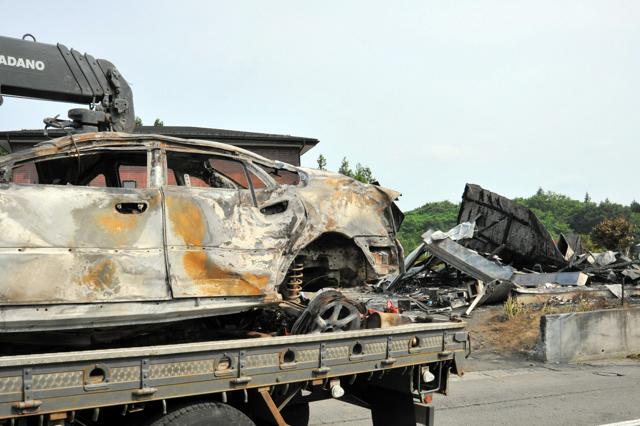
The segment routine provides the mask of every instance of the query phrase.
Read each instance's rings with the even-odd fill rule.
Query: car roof
[[[257,161],[272,166],[277,165],[274,161],[242,148],[224,143],[206,140],[185,139],[155,134],[133,134],[114,132],[95,132],[71,135],[42,142],[29,149],[18,151],[0,158],[0,163],[12,162],[59,154],[70,153],[75,154],[101,147],[117,146],[122,147],[147,147],[152,146],[154,142],[160,142],[167,147],[171,146],[196,149],[201,148],[217,150],[222,154],[237,156],[241,156],[245,159]]]

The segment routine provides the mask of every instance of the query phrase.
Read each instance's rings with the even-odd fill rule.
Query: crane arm
[[[111,130],[115,131],[132,132],[135,126],[135,116],[131,88],[112,63],[68,48],[61,44],[54,45],[0,36],[0,95],[12,96],[90,105],[93,109],[73,109],[69,111],[69,117],[72,121],[72,127],[80,131]]]

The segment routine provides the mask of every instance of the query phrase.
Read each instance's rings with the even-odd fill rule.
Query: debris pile
[[[579,235],[561,235],[557,243],[531,210],[507,198],[472,184],[467,184],[462,199],[457,226],[447,232],[429,230],[422,237],[423,243],[405,258],[405,272],[388,278],[379,284],[379,290],[410,310],[416,309],[431,313],[463,309],[467,316],[477,305],[505,301],[510,294],[523,303],[548,303],[570,300],[583,293],[599,297],[617,298],[632,301],[640,296],[640,260],[612,251],[593,253],[583,250]]]

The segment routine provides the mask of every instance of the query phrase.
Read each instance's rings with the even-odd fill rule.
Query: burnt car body
[[[276,162],[227,144],[150,135],[133,135],[104,132],[67,136],[0,158],[0,332],[14,332],[81,329],[164,322],[235,313],[282,301],[282,294],[290,279],[292,263],[302,267],[301,289],[356,286],[398,271],[402,264],[402,249],[394,236],[403,216],[393,202],[399,193],[329,172],[300,168]]]

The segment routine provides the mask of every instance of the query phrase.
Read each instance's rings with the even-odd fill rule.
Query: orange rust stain
[[[111,290],[118,285],[114,281],[116,274],[116,267],[112,260],[106,259],[88,268],[88,271],[82,276],[80,280],[82,284],[93,287],[94,291],[101,291],[107,289]]]
[[[101,212],[97,217],[97,222],[106,232],[118,234],[127,233],[134,229],[138,226],[138,219],[139,215],[135,215],[131,214],[127,215],[118,214],[115,212]]]
[[[267,274],[258,275],[250,273],[242,273],[242,279],[248,283],[254,286],[264,289],[268,284],[270,280],[270,276]]]
[[[264,294],[266,286],[269,282],[269,275],[259,275],[247,273],[241,274],[223,269],[210,260],[205,251],[198,252],[186,252],[183,258],[183,265],[186,272],[197,288],[196,290],[198,295],[207,296],[252,296]]]
[[[214,263],[207,255],[206,251],[187,251],[183,256],[183,267],[188,277],[195,285],[196,294],[202,296],[248,296],[265,294],[265,289],[270,279],[270,275],[240,274],[236,272],[227,270]],[[184,242],[185,246],[202,248],[206,229],[206,224],[200,206],[187,198],[168,196],[167,201],[169,216],[174,231]]]
[[[333,187],[339,187],[345,184],[345,179],[340,177],[326,177],[324,179],[326,186]]]
[[[337,222],[334,216],[330,216],[327,218],[326,225],[326,230],[333,230],[337,228]]]
[[[205,222],[202,211],[198,205],[187,198],[172,196],[167,196],[167,202],[169,213],[169,217],[172,224],[174,232],[183,239],[184,243],[188,246],[202,246],[205,233]]]
[[[183,257],[183,262],[184,268],[190,278],[197,282],[197,281],[220,280],[228,278],[229,274],[224,273],[222,269],[208,262],[208,257],[204,251],[195,252],[191,251],[185,253]]]
[[[353,191],[341,189],[334,191],[331,195],[331,204],[344,203],[352,203],[359,200],[356,195]]]

